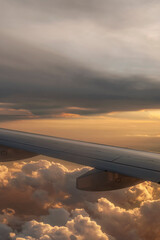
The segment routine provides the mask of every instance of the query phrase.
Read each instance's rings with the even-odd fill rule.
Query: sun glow
[[[21,131],[25,131],[49,135],[80,140],[99,143],[104,144],[115,145],[127,147],[136,148],[147,150],[159,151],[160,133],[160,126],[159,122],[160,116],[160,110],[157,109],[153,110],[148,110],[121,112],[115,112],[98,116],[92,116],[86,117],[78,115],[62,114],[60,118],[48,119],[40,119],[20,120],[4,122],[1,123],[1,127],[4,128],[16,129]]]

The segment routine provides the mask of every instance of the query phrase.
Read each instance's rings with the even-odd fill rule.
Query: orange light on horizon
[[[48,135],[79,140],[99,143],[104,144],[145,149],[155,149],[155,146],[157,146],[156,151],[159,151],[160,139],[160,129],[159,118],[160,110],[156,109],[154,110],[146,110],[127,112],[116,112],[102,115],[98,116],[82,116],[75,114],[63,113],[60,118],[48,119],[36,119],[20,120],[4,122],[1,122],[1,127],[6,128]]]

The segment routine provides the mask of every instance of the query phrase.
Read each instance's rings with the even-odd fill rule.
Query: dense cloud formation
[[[160,206],[159,194],[160,190],[158,185],[146,182],[130,188],[121,190],[106,192],[96,193],[80,191],[75,189],[75,183],[76,177],[86,172],[88,168],[77,169],[70,171],[63,166],[55,163],[44,160],[37,162],[24,162],[14,163],[10,169],[5,166],[0,166],[0,204],[1,208],[0,221],[0,239],[5,240],[9,239],[14,240],[69,240],[93,240],[97,239],[104,240],[154,240],[159,238],[160,232],[159,224]]]
[[[64,0],[60,1],[54,0],[25,1],[16,0],[12,2],[8,0],[0,0],[1,7],[0,12],[1,19],[0,24],[0,104],[0,120],[8,119],[59,117],[64,113],[86,115],[106,113],[114,111],[135,110],[147,108],[159,108],[160,104],[159,61],[160,61],[159,48],[159,17],[160,3],[157,1],[134,1],[118,0],[82,1]]]

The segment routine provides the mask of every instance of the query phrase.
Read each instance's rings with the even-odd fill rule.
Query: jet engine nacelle
[[[112,172],[94,169],[77,178],[77,180],[76,185],[78,189],[88,191],[101,191],[114,190],[129,187],[137,184],[144,181],[144,180],[136,178]]]
[[[0,146],[0,162],[14,161],[24,159],[33,157],[37,155],[37,154],[29,152],[24,150],[12,148],[5,146]]]

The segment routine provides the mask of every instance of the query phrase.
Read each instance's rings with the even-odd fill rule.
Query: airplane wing
[[[160,183],[160,154],[129,149],[98,144],[66,139],[42,135],[11,130],[4,129],[0,129],[0,161],[6,161],[23,159],[37,155],[43,155],[76,163],[95,168],[96,170],[90,172],[79,178],[79,181],[77,185],[81,190],[86,181],[88,181],[88,190],[103,190],[107,189],[106,182],[116,182],[115,189],[123,187],[120,183],[125,177],[126,186],[130,179],[145,180]],[[101,189],[97,187],[90,187],[93,182],[95,186],[106,185]],[[109,189],[114,189],[113,183]]]

